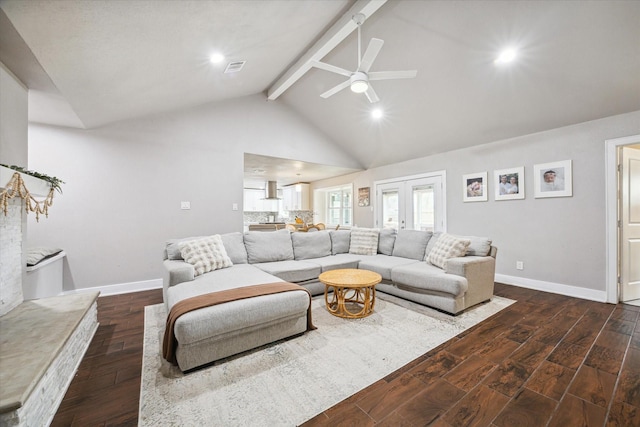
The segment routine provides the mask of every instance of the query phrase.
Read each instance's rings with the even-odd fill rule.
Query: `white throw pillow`
[[[444,269],[446,260],[453,257],[462,257],[466,255],[467,249],[470,244],[470,240],[457,237],[446,233],[442,233],[429,253],[427,261],[434,265]]]
[[[184,260],[194,266],[196,276],[218,269],[229,267],[233,265],[225,249],[220,235],[215,235],[193,240],[183,242],[179,245],[181,254]]]
[[[379,229],[361,228],[351,228],[349,252],[350,254],[365,255],[376,255],[378,247]]]

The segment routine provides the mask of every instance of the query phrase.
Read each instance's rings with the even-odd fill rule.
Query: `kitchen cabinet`
[[[245,189],[244,190],[243,211],[249,211],[278,212],[278,200],[265,200],[265,190],[257,189]]]
[[[296,184],[289,186],[283,188],[283,208],[285,211],[294,210],[310,210],[310,184]]]

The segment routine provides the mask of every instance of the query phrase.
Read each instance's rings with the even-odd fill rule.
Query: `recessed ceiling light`
[[[219,53],[215,53],[210,56],[210,62],[214,64],[217,64],[223,62],[225,58],[224,55],[223,55]]]
[[[379,119],[383,116],[383,112],[382,109],[378,108],[377,108],[373,110],[372,110],[371,114],[374,119]]]
[[[500,52],[498,56],[494,61],[495,64],[505,64],[513,62],[517,56],[517,51],[513,48],[507,48]]]

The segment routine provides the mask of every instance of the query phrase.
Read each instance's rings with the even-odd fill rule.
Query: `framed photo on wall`
[[[361,207],[365,207],[370,205],[370,187],[364,187],[358,189],[358,206]]]
[[[487,175],[487,171],[463,175],[463,201],[466,202],[488,201]]]
[[[566,160],[554,162],[534,165],[534,198],[567,197],[572,196],[572,165],[571,160]]]
[[[495,193],[495,200],[502,200],[525,199],[525,188],[524,167],[517,167],[515,168],[496,170],[494,171]]]

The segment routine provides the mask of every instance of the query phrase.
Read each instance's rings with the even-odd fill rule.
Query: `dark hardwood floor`
[[[415,360],[411,363],[306,422],[305,426],[548,426],[640,426],[640,307],[599,303],[500,284],[496,284],[496,295],[518,300],[512,306]],[[144,305],[161,303],[161,290],[143,292],[100,298],[98,302],[99,329],[53,421],[53,426],[108,426],[137,424],[143,334]]]

